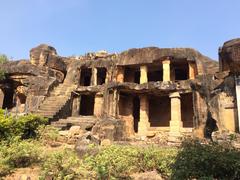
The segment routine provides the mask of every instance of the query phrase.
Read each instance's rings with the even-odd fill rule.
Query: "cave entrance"
[[[185,80],[189,79],[189,69],[188,62],[185,60],[181,60],[181,59],[172,63],[171,64],[171,79],[172,81]]]
[[[169,96],[158,96],[154,95],[149,97],[149,117],[150,127],[169,127],[170,123],[171,115],[171,109],[170,100]]]
[[[140,82],[140,71],[139,67],[134,67],[135,66],[131,67],[126,67],[124,71],[124,82],[130,82],[139,84]]]
[[[79,114],[85,116],[92,116],[94,113],[94,107],[95,95],[91,94],[93,95],[81,95],[80,110]]]
[[[140,118],[140,100],[138,96],[135,96],[133,99],[133,111],[134,125],[134,132],[137,133],[138,131],[138,125]]]
[[[147,74],[148,78],[148,82],[150,82],[163,81],[163,71],[162,66],[158,65],[160,66],[149,66],[148,68],[148,72]]]
[[[92,72],[91,68],[83,68],[81,69],[80,78],[80,86],[90,86],[91,84],[91,80]]]
[[[124,121],[125,121],[126,131],[130,133],[130,134],[137,133],[138,131],[138,126],[140,115],[140,101],[139,97],[133,94],[124,92],[120,92],[120,94],[118,106],[119,110],[119,114]]]
[[[183,127],[189,128],[193,127],[193,119],[194,115],[193,106],[193,98],[192,93],[189,93],[185,94],[181,94],[181,118],[183,122]]]
[[[16,103],[14,97],[14,89],[12,88],[8,88],[4,89],[4,97],[3,104],[2,108],[4,109],[8,108],[6,109],[10,109],[14,107]]]
[[[21,93],[20,93],[18,94],[17,95],[17,100],[19,104],[25,104],[26,102],[26,95],[25,95]]]
[[[97,68],[97,85],[101,85],[105,83],[107,70],[105,69],[107,68]]]

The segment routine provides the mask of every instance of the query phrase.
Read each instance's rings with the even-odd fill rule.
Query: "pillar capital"
[[[174,93],[170,93],[169,96],[171,98],[179,98],[180,100],[181,97],[179,93],[180,92],[172,92]]]
[[[170,62],[170,59],[166,59],[162,61],[162,64],[170,64],[171,60]]]

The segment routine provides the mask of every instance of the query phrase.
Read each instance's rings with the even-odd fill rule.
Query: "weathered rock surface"
[[[224,43],[222,48],[220,48],[219,53],[220,56],[221,70],[229,70],[233,72],[240,72],[240,38],[236,38],[238,39],[235,39],[228,41]]]
[[[56,49],[50,46],[45,44],[42,44],[30,50],[30,63],[34,65],[41,66],[46,66],[53,69],[57,70],[64,73],[66,72],[66,66],[62,58],[57,55]]]
[[[107,139],[111,141],[117,141],[121,140],[125,138],[124,135],[124,126],[123,121],[117,119],[107,118],[106,118],[101,120],[96,123],[92,130],[92,134],[95,136],[96,136],[101,140]]]

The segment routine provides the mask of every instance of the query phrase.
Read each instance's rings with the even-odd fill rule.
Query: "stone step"
[[[48,108],[54,107],[58,107],[64,104],[65,104],[66,101],[62,102],[51,102],[44,104],[40,105],[40,108],[45,107],[50,107]]]
[[[59,111],[52,111],[50,110],[46,111],[42,110],[38,110],[37,113],[46,114],[54,114],[58,112]]]
[[[40,107],[39,110],[56,110],[61,108],[58,106],[42,106],[44,107]]]
[[[81,129],[85,130],[89,128],[92,128],[95,123],[96,123],[97,119],[96,117],[92,116],[88,117],[90,116],[85,116],[81,117],[81,116],[79,117],[69,117],[66,119],[61,119],[57,121],[51,123],[51,125],[55,126],[56,127],[61,127],[61,129],[66,129],[71,127],[72,126],[80,126],[81,128]]]
[[[70,97],[68,96],[53,96],[55,97],[50,97],[45,100],[45,102],[56,101],[61,101],[66,100]]]

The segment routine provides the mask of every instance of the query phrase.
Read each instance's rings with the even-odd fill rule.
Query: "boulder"
[[[114,141],[119,141],[124,139],[124,133],[125,135],[124,128],[124,122],[118,119],[108,118],[106,118],[101,120],[96,123],[92,130],[92,134],[99,137],[100,140],[109,139],[107,140]]]
[[[91,134],[91,132],[88,132],[86,133],[77,140],[75,147],[75,149],[79,156],[82,157],[86,154],[94,155],[97,154],[98,150],[98,146],[100,145],[100,140]]]

